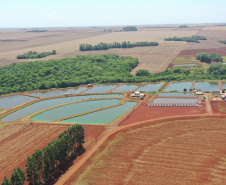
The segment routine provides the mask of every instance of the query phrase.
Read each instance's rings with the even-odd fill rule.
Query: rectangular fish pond
[[[195,64],[175,64],[174,67],[191,67],[189,66],[195,67],[197,65]]]
[[[190,93],[161,93],[157,96],[168,96],[181,97],[196,97],[196,96]]]
[[[226,82],[222,82],[222,88],[225,89],[226,89]]]
[[[86,93],[104,93],[118,86],[119,85],[99,85],[97,86],[96,86],[92,88],[87,90],[88,91],[83,92],[83,94]]]
[[[29,101],[37,99],[38,98],[22,95],[11,95],[13,96],[8,96],[0,97],[0,108],[2,108],[7,109],[18,105]]]
[[[65,97],[52,99],[45,100],[37,102],[34,103],[28,106],[14,112],[10,114],[5,117],[3,117],[1,121],[4,122],[14,121],[21,118],[38,111],[63,104],[77,101],[93,99],[102,98],[112,98],[123,97],[123,95],[121,94],[103,94],[101,95],[90,95]]]
[[[180,92],[184,92],[185,87],[186,88],[188,92],[192,87],[192,82],[173,82],[175,83],[171,83],[165,90],[165,92],[170,92],[175,91]]]
[[[81,116],[75,117],[68,119],[63,120],[62,122],[69,123],[73,123],[90,124],[104,124],[108,123],[112,121],[124,113],[128,111],[134,107],[137,103],[135,102],[127,102],[123,104],[118,106],[102,110],[87,114]]]
[[[183,98],[155,98],[153,101],[153,103],[194,103],[198,102],[198,99],[193,99],[185,98],[187,99]]]
[[[147,84],[143,86],[142,86],[135,91],[149,92],[155,92],[161,87],[163,83],[158,83],[154,84]]]
[[[73,88],[69,89],[54,90],[48,91],[37,92],[33,93],[29,93],[29,95],[37,96],[39,97],[43,97],[47,98],[48,97],[61,96],[67,94],[77,94],[87,89],[87,87],[80,87],[76,89]]]
[[[132,91],[138,87],[137,85],[132,85],[134,84],[128,85],[129,84],[125,84],[123,85],[122,85],[119,87],[111,91],[112,92],[128,92]]]
[[[220,90],[217,82],[195,82],[195,89],[199,91],[199,90],[202,91],[206,91],[204,92],[211,91],[215,91]]]
[[[120,103],[121,101],[121,99],[106,99],[104,100],[97,100],[81,102],[70,104],[62,106],[48,110],[35,116],[31,118],[31,120],[38,121],[52,121],[75,115],[91,111],[99,109],[110,106],[116,105]]]

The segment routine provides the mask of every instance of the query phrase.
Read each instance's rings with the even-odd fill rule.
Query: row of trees
[[[171,37],[167,38],[164,38],[165,41],[179,41],[194,42],[199,43],[199,40],[207,40],[206,37],[202,36],[196,36],[194,35],[190,37],[173,37],[169,38]]]
[[[127,48],[140,47],[153,46],[157,46],[159,45],[158,42],[140,42],[130,43],[129,41],[127,42],[125,41],[121,43],[117,42],[111,43],[104,43],[102,42],[98,44],[93,46],[94,45],[88,44],[80,44],[80,51],[84,51],[99,50],[107,50],[111,48]]]
[[[222,44],[226,44],[226,40],[222,41],[217,41]]]
[[[15,169],[14,170],[12,174],[10,179],[9,179],[5,176],[4,180],[3,181],[2,185],[23,185],[26,179],[25,174],[25,172],[19,167]]]
[[[17,59],[29,59],[38,58],[42,58],[46,57],[50,55],[54,55],[56,54],[56,50],[51,51],[53,52],[45,52],[39,53],[35,51],[30,51],[21,55],[19,55],[18,54]]]
[[[123,27],[123,31],[137,31],[137,28],[134,26],[126,26],[128,27]]]
[[[205,62],[209,63],[214,62],[221,62],[223,61],[223,57],[220,55],[215,54],[217,53],[209,53],[211,54],[205,53],[197,53],[196,55],[196,59],[202,61],[200,62]]]
[[[62,170],[74,159],[82,153],[84,152],[83,144],[84,142],[84,128],[80,124],[76,124],[69,128],[65,131],[56,139],[48,144],[43,150],[43,151],[39,149],[30,156],[29,155],[26,164],[26,175],[29,185],[49,184],[57,175],[62,174]],[[23,185],[25,181],[25,174],[20,168],[16,168],[13,172],[12,176],[10,181],[6,176],[2,185]]]
[[[30,31],[26,31],[29,32],[48,32],[48,30],[28,30]]]

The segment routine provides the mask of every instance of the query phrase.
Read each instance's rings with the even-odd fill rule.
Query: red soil
[[[212,107],[213,113],[218,114],[226,114],[226,101],[210,101]]]
[[[178,54],[181,55],[185,55],[196,56],[197,53],[214,53],[219,54],[223,56],[226,56],[226,47],[220,47],[222,48],[214,49],[197,49],[183,50]]]
[[[120,126],[127,125],[138,122],[140,122],[153,119],[175,116],[187,115],[204,114],[206,113],[206,107],[204,102],[202,105],[203,106],[195,107],[152,107],[148,107],[146,103],[145,103],[141,105],[128,116],[121,122]]]
[[[108,184],[110,181],[110,184],[225,184],[226,180],[225,164],[225,136],[226,130],[225,121],[225,117],[208,116],[199,118],[194,116],[192,117],[185,117],[178,119],[174,118],[158,121],[148,122],[134,126],[128,127],[110,136],[91,158],[64,184]]]
[[[6,136],[7,134],[7,138],[0,141],[0,181],[1,183],[6,175],[9,179],[12,172],[16,167],[21,167],[24,171],[27,158],[30,155],[38,149],[43,149],[47,144],[55,139],[65,130],[70,126],[68,125],[48,125],[44,124],[37,125],[25,125],[28,126],[19,132],[17,128],[12,133],[12,127],[21,128],[21,125],[8,125],[1,129],[0,130],[0,135],[3,130]],[[105,130],[106,129],[104,126],[86,125],[84,126],[85,132],[85,148],[88,149],[94,144]],[[10,138],[7,133],[11,134]]]

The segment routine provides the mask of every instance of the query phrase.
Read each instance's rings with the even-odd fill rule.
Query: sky
[[[35,0],[0,0],[0,28],[50,27],[71,27],[94,26],[105,26],[128,25],[145,25],[168,24],[182,24],[205,23],[226,23],[226,11],[224,11],[226,4],[226,0]]]

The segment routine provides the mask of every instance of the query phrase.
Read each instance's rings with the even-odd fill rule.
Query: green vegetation
[[[123,27],[123,31],[137,31],[137,28],[134,26],[126,26],[128,27]]]
[[[190,37],[178,37],[166,38],[163,40],[168,41],[179,41],[194,42],[199,43],[199,40],[207,40],[206,37],[202,36],[196,36],[194,35]]]
[[[88,44],[80,44],[80,51],[84,51],[99,50],[107,50],[111,48],[131,48],[136,47],[153,46],[158,46],[158,43],[156,42],[142,42],[130,43],[129,41],[127,42],[125,41],[121,43],[117,42],[111,43],[104,43],[102,42],[98,44],[93,46],[94,45]]]
[[[134,83],[147,82],[170,81],[176,81],[185,80],[189,81],[200,80],[211,80],[226,79],[226,65],[222,65],[222,63],[213,64],[206,68],[199,68],[183,70],[179,68],[175,68],[171,70],[168,68],[164,71],[160,73],[150,73],[145,70],[138,70],[135,75],[129,74],[138,64],[138,59],[130,57],[120,57],[117,55],[109,54],[107,55],[89,56],[91,55],[83,56],[78,56],[75,58],[70,58],[55,60],[50,60],[45,62],[41,61],[18,63],[11,64],[10,66],[6,66],[0,67],[0,94],[4,94],[29,91],[41,89],[59,88],[72,87],[84,84],[107,83]]]
[[[226,44],[226,40],[222,41],[217,41],[222,44]]]
[[[14,170],[11,176],[11,177],[10,181],[5,175],[5,177],[3,181],[2,185],[23,185],[25,181],[26,177],[25,176],[25,172],[19,167],[15,169]]]
[[[183,25],[179,26],[179,28],[188,28],[188,26],[186,25]]]
[[[53,52],[45,52],[39,53],[35,51],[30,51],[24,54],[20,55],[17,56],[17,59],[31,59],[38,58],[42,58],[46,57],[50,55],[54,55],[56,54],[56,50],[51,51]]]
[[[205,53],[199,53],[196,55],[196,59],[201,61],[202,62],[208,62],[206,63],[215,62],[221,62],[223,61],[223,57],[220,55],[215,54],[217,53],[209,53],[211,54]]]
[[[83,148],[84,140],[84,128],[80,124],[76,124],[66,130],[56,139],[48,144],[43,150],[43,151],[39,149],[30,156],[28,156],[26,164],[26,175],[29,185],[47,184],[51,184],[53,180],[57,178],[69,167],[71,162],[78,156],[84,153],[85,149]],[[10,181],[6,176],[2,184],[3,185],[23,185],[25,181],[25,173],[19,167],[13,171]]]
[[[48,32],[48,30],[28,30],[30,31],[26,31],[29,32]]]

